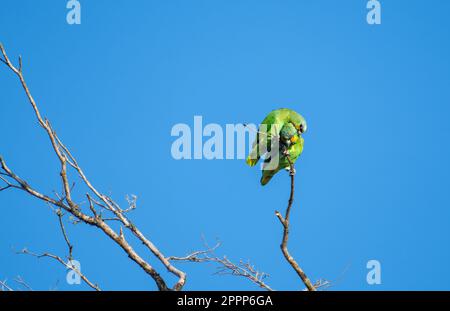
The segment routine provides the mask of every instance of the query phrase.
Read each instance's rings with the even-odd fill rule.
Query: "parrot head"
[[[293,124],[297,131],[297,133],[299,136],[304,133],[305,133],[307,129],[307,125],[306,121],[303,117],[303,116],[295,112],[294,111],[291,115],[290,120],[291,118],[291,123]]]
[[[295,129],[296,127],[299,136],[304,133],[305,133],[307,129],[307,125],[305,120],[304,120],[302,116],[300,122],[295,124]]]

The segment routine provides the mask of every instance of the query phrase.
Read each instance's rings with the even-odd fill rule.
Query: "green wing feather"
[[[247,164],[250,166],[256,165],[260,158],[260,157],[264,155],[266,150],[259,150],[259,146],[267,146],[267,147],[271,145],[271,133],[277,136],[278,136],[281,129],[285,124],[291,120],[291,113],[298,114],[291,110],[286,108],[281,109],[275,110],[269,113],[266,117],[261,123],[261,125],[265,125],[266,127],[265,131],[262,131],[262,126],[259,127],[257,135],[255,140],[253,144],[252,150],[246,160]],[[272,132],[272,126],[277,126],[273,133]]]

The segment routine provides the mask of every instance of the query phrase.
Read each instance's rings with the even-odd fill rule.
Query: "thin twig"
[[[18,254],[23,254],[32,256],[37,258],[41,258],[46,257],[51,258],[58,262],[64,266],[68,269],[73,271],[80,276],[81,279],[89,286],[97,291],[101,291],[101,290],[98,285],[97,285],[93,283],[82,273],[75,266],[71,264],[71,260],[67,263],[60,257],[56,255],[49,253],[45,252],[47,253],[38,254],[31,252],[26,249],[21,250],[23,251],[18,252]]]
[[[240,261],[238,265],[229,260],[226,256],[220,257],[215,255],[215,250],[222,244],[218,241],[214,247],[209,247],[205,240],[204,245],[205,243],[206,249],[204,250],[196,251],[182,257],[171,256],[166,259],[171,261],[200,262],[211,262],[219,265],[216,274],[221,274],[219,275],[227,274],[244,277],[260,287],[269,291],[273,290],[270,286],[265,283],[264,280],[269,275],[259,271],[248,262]]]
[[[59,223],[63,236],[68,248],[69,253],[68,256],[69,261],[71,261],[73,258],[73,245],[71,244],[66,232],[63,222],[63,218],[62,220],[63,215],[61,210],[60,208],[57,212],[58,219]]]
[[[24,280],[23,279],[21,276],[16,276],[18,277],[14,278],[14,281],[19,284],[26,288],[29,291],[33,291],[32,287],[28,285],[28,283]]]
[[[290,158],[289,154],[285,154],[286,157],[289,163],[290,167],[290,180],[291,178],[290,194],[286,211],[284,218],[279,211],[276,211],[275,214],[280,221],[283,227],[283,233],[282,242],[280,247],[284,256],[288,262],[296,272],[309,291],[316,291],[316,289],[299,265],[295,260],[290,254],[287,247],[288,243],[289,235],[289,222],[290,214],[292,206],[294,200],[295,178],[295,171],[294,166]]]
[[[8,291],[14,291],[13,289],[6,284],[6,280],[4,281],[0,281],[1,291],[5,291],[5,289]]]

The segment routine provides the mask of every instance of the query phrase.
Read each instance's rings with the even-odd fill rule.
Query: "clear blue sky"
[[[273,210],[285,208],[290,180],[285,172],[275,177],[266,188],[259,185],[260,171],[246,167],[244,160],[176,161],[170,155],[172,125],[180,122],[192,124],[194,115],[202,115],[205,123],[260,122],[271,109],[288,106],[304,115],[308,123],[304,152],[297,164],[297,194],[291,221],[290,251],[313,280],[324,278],[335,282],[334,290],[449,290],[450,262],[449,192],[450,76],[450,26],[448,1],[382,1],[382,25],[370,27],[366,22],[366,1],[260,1],[118,1],[82,0],[82,25],[67,25],[65,1],[33,1],[3,0],[0,13],[0,39],[13,59],[22,54],[25,75],[35,99],[94,183],[122,203],[126,194],[137,194],[139,207],[130,217],[167,255],[182,255],[202,247],[201,234],[211,241],[218,237],[224,243],[218,252],[234,260],[248,260],[272,276],[266,281],[275,289],[300,289],[301,283],[279,253],[281,229]],[[11,191],[0,193],[0,279],[12,279],[19,274],[35,289],[57,288],[63,290],[89,289],[85,286],[66,285],[64,269],[51,260],[15,255],[14,251],[26,247],[37,252],[50,251],[64,256],[65,247],[56,218],[46,205],[19,192]],[[3,65],[0,69],[0,152],[16,172],[47,194],[60,189],[56,160],[15,77]],[[68,227],[76,258],[81,261],[82,271],[106,290],[155,290],[154,282],[126,257],[122,250],[94,229],[81,224]],[[258,289],[245,279],[214,275],[213,264],[179,264],[190,275],[185,290]],[[366,263],[373,258],[382,264],[382,285],[366,284]],[[156,264],[171,285],[176,280]]]

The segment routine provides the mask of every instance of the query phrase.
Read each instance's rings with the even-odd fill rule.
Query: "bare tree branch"
[[[14,278],[14,281],[25,288],[29,291],[33,291],[32,287],[29,285],[28,284],[21,276],[16,276],[18,277]]]
[[[73,256],[73,245],[70,241],[67,234],[63,221],[63,217],[64,215],[60,207],[59,209],[55,211],[58,218],[58,222],[61,229],[61,232],[66,243],[68,248],[68,264],[60,257],[47,252],[41,255],[37,255],[31,252],[26,249],[24,249],[17,254],[24,254],[31,255],[38,258],[47,257],[51,258],[57,261],[67,268],[73,271],[79,275],[87,285],[96,290],[99,291],[101,290],[99,286],[93,283],[72,264]],[[17,279],[22,280],[19,276]]]
[[[47,253],[38,254],[31,252],[26,249],[22,250],[16,254],[22,254],[29,255],[34,257],[39,258],[47,257],[55,260],[68,269],[73,271],[80,276],[87,285],[94,289],[98,291],[102,291],[101,290],[97,285],[93,283],[82,273],[75,266],[71,264],[71,260],[67,263],[60,257],[56,255],[46,252]]]
[[[12,280],[20,286],[24,288],[28,291],[34,291],[32,287],[19,275]],[[7,284],[7,280],[3,280],[5,281],[0,281],[0,291],[20,291],[22,290],[20,287],[16,289],[14,289],[10,286]]]
[[[294,198],[295,180],[295,169],[290,157],[287,153],[285,155],[290,165],[290,177],[291,181],[290,194],[288,204],[284,218],[279,211],[276,211],[275,214],[277,216],[283,227],[283,233],[282,242],[280,247],[284,256],[288,262],[293,268],[301,279],[309,291],[315,291],[316,289],[299,265],[295,260],[290,254],[287,247],[289,235],[289,221],[290,213],[292,206]]]
[[[59,223],[63,236],[68,248],[68,258],[70,262],[73,258],[73,245],[71,244],[66,232],[63,222],[63,215],[61,209],[60,209],[56,212],[57,214]]]
[[[318,279],[314,284],[315,289],[318,291],[323,291],[327,289],[332,286],[332,283],[330,281],[323,279]],[[307,291],[310,289],[306,288],[303,290]]]
[[[1,287],[0,291],[14,291],[11,287],[7,285],[6,280],[2,281],[0,281],[0,285]]]
[[[268,275],[268,274],[258,271],[254,266],[247,262],[240,261],[239,264],[235,264],[225,256],[219,257],[215,255],[215,251],[220,245],[220,241],[213,247],[209,247],[205,241],[204,243],[207,249],[193,252],[183,257],[171,256],[167,258],[170,261],[200,262],[208,262],[215,263],[219,265],[216,273],[221,275],[228,274],[236,276],[240,276],[246,278],[260,287],[270,291],[274,290],[263,281]]]
[[[35,197],[69,213],[80,221],[100,229],[126,252],[129,257],[135,262],[148,274],[153,278],[159,290],[170,290],[166,283],[157,271],[134,250],[131,246],[123,237],[123,232],[119,235],[108,225],[100,212],[95,209],[98,207],[112,213],[115,219],[122,223],[123,227],[130,231],[166,268],[170,272],[179,278],[172,288],[174,290],[181,290],[185,283],[186,279],[186,274],[172,265],[155,245],[148,239],[144,235],[125,215],[125,213],[132,210],[136,207],[134,197],[129,203],[129,207],[124,210],[108,196],[98,191],[88,179],[75,158],[69,150],[62,142],[48,120],[43,118],[33,97],[32,96],[26,83],[22,71],[22,59],[19,57],[19,70],[14,66],[8,57],[3,45],[0,44],[0,51],[3,56],[2,62],[18,77],[40,125],[45,131],[51,143],[53,149],[60,163],[60,175],[63,188],[63,196],[59,199],[55,199],[41,193],[33,188],[25,181],[16,175],[6,164],[3,158],[0,156],[0,163],[3,175],[15,181],[18,185],[14,185],[8,182],[1,190],[12,188],[20,189],[30,194]],[[92,195],[86,193],[89,203],[89,207],[94,216],[90,216],[81,211],[80,205],[73,201],[69,178],[67,173],[68,167],[73,168],[78,174],[81,179],[92,193]]]

